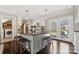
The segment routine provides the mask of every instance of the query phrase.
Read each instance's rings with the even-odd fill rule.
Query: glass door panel
[[[57,20],[55,20],[51,19],[50,21],[49,19],[49,34],[50,34],[55,37],[57,36]]]
[[[59,30],[60,34],[59,35],[60,39],[62,39],[69,42],[73,42],[73,32],[74,34],[73,29],[73,16],[71,15],[72,16],[67,16],[60,18],[58,24],[59,22]]]
[[[69,27],[68,29],[69,25],[69,21],[66,19],[64,19],[60,21],[60,29],[61,27],[60,34],[62,38],[64,37],[67,38],[69,37]]]

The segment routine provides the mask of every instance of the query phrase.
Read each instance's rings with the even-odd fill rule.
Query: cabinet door
[[[60,45],[60,54],[69,54],[70,53],[70,49],[68,48],[70,48],[68,44],[68,43],[61,42]]]

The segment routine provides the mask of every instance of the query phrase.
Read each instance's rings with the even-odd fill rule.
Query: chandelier
[[[48,11],[47,9],[44,10],[45,14],[43,15],[39,15],[35,16],[30,14],[29,11],[30,10],[25,10],[25,15],[21,18],[24,20],[39,20],[43,18],[43,19],[47,19],[47,15]]]
[[[30,20],[34,18],[32,16],[29,12],[29,10],[25,10],[25,15],[23,16],[22,17],[23,20]]]
[[[47,19],[47,14],[48,10],[47,9],[43,10],[45,11],[45,14],[44,18]]]

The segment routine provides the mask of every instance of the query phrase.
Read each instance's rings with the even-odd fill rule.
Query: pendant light
[[[46,8],[45,10],[45,19],[47,19],[47,14],[48,10]]]

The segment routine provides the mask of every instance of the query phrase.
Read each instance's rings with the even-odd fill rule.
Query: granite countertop
[[[73,43],[67,39],[69,38],[60,38],[50,35],[50,37],[54,40],[66,42],[71,43]],[[47,37],[47,34],[46,36],[47,33],[43,33],[41,34],[22,34],[23,37],[25,37],[25,35],[29,37],[30,35],[30,37],[35,36],[41,35],[45,37]]]
[[[42,33],[38,34],[20,34],[23,35],[27,35],[34,36],[39,35],[48,34],[46,33]]]

